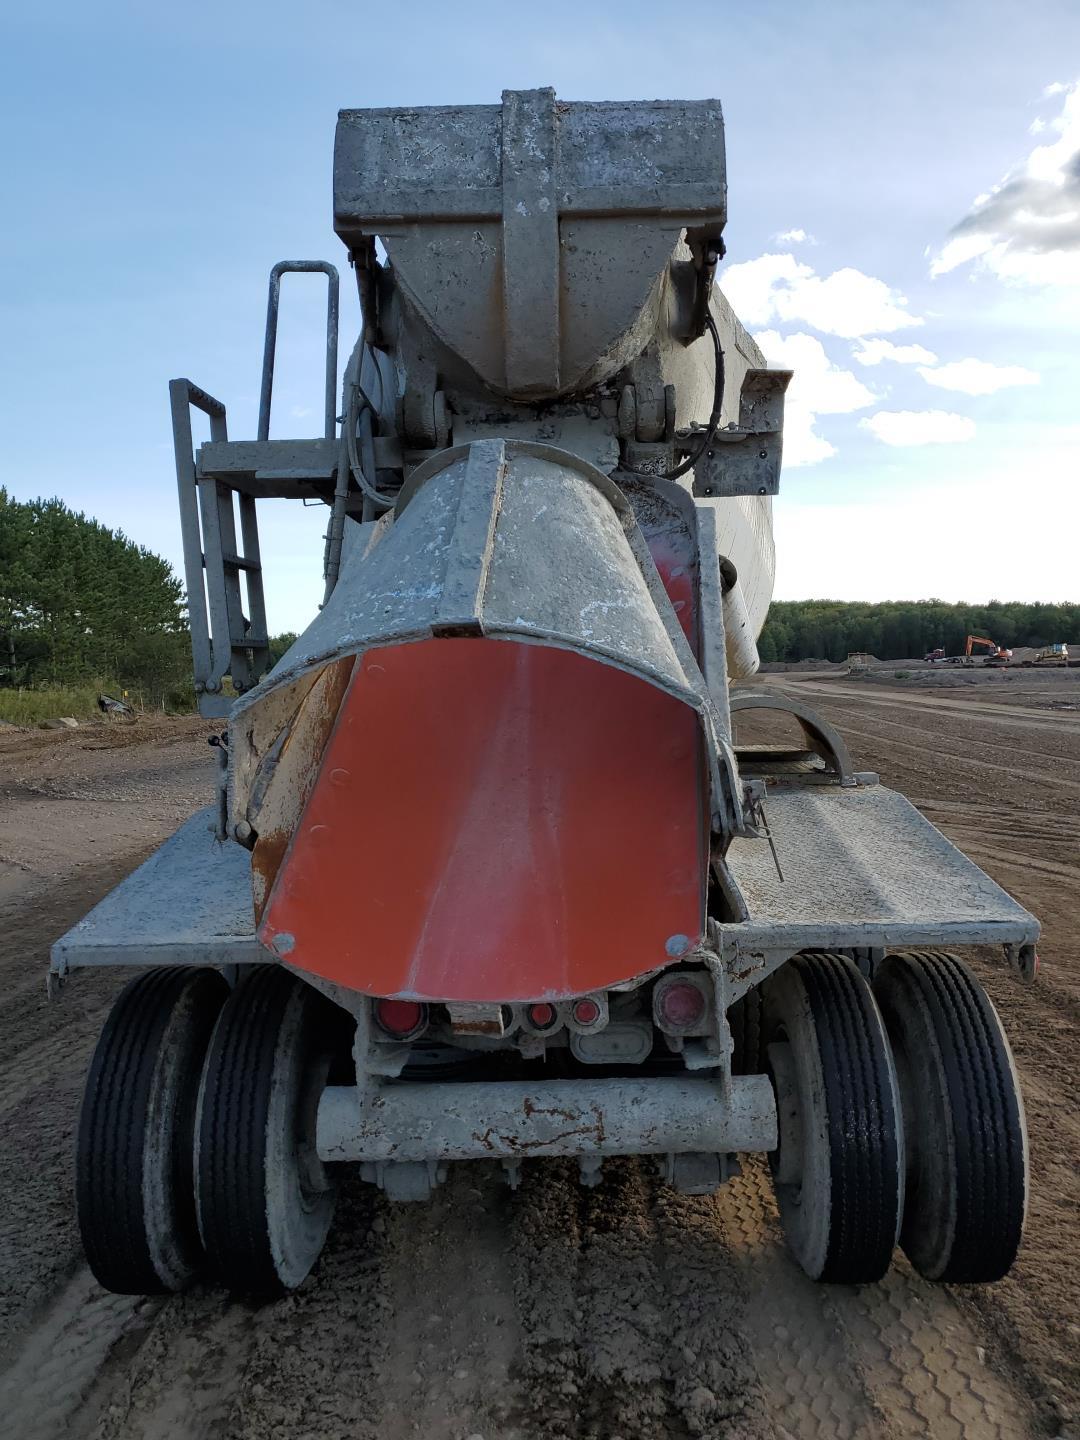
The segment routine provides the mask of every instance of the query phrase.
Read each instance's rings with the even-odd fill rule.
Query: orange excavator
[[[989,638],[976,636],[969,634],[966,638],[964,654],[966,663],[973,663],[972,656],[973,646],[986,646],[988,652],[984,658],[984,665],[1001,666],[1011,663],[1013,652],[1009,649],[999,646]]]

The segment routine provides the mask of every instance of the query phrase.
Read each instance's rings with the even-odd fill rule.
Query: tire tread
[[[82,1244],[92,1272],[105,1289],[124,1294],[162,1294],[177,1288],[155,1269],[147,1232],[142,1184],[147,1120],[158,1053],[175,1010],[189,989],[201,990],[194,1000],[205,1008],[208,1033],[213,1006],[220,1003],[225,984],[214,971],[165,966],[136,977],[126,985],[110,1011],[91,1062],[84,1092],[76,1143],[76,1201]],[[176,1219],[182,1250],[192,1277],[202,1260],[192,1206],[180,1202]],[[190,1128],[182,1116],[176,1140],[190,1139]],[[191,1075],[191,1120],[197,1076]],[[179,1171],[191,1180],[190,1160]]]
[[[886,1013],[893,1027],[902,1023],[902,1011],[890,996],[890,986],[896,986],[903,1003],[922,1006],[938,1043],[952,1125],[955,1160],[955,1222],[949,1251],[929,1263],[917,1239],[922,1220],[916,1196],[906,1213],[901,1240],[915,1267],[930,1278],[951,1283],[984,1283],[1002,1278],[1014,1260],[1021,1240],[1026,1202],[1027,1168],[1023,1110],[1004,1033],[988,996],[965,962],[948,952],[914,951],[889,955],[878,983]]]

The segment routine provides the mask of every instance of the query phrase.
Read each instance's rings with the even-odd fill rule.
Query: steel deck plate
[[[728,850],[727,863],[749,911],[748,922],[722,926],[725,939],[734,939],[739,947],[794,944],[796,948],[862,945],[921,945],[1035,942],[1039,933],[1038,922],[954,846],[901,795],[878,785],[780,790],[769,793],[766,814],[784,878],[781,882],[767,839],[736,838]]]
[[[751,949],[1034,943],[1040,934],[1038,922],[967,858],[900,795],[879,786],[775,791],[767,801],[767,814],[785,878],[781,884],[766,840],[735,839],[728,852],[728,864],[750,912],[746,923],[720,926],[724,941],[744,952]],[[69,969],[98,965],[230,964],[274,961],[254,936],[248,851],[235,844],[220,845],[213,837],[213,807],[198,812],[52,948],[52,972],[62,975]]]
[[[214,837],[214,806],[195,813],[180,829],[53,946],[51,968],[58,975],[72,968],[103,965],[232,964],[273,960],[255,938],[249,853],[237,843],[220,844]]]

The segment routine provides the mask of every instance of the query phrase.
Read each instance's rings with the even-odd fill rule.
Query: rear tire
[[[204,1259],[196,1222],[192,1153],[197,1099],[203,1062],[215,1022],[229,992],[224,980],[215,970],[171,967],[153,970],[129,982],[113,1006],[91,1061],[81,1110],[76,1150],[76,1204],[84,1250],[95,1278],[107,1289],[119,1294],[153,1294],[180,1291],[196,1277]]]
[[[907,1141],[907,1191],[900,1243],[916,1269],[928,1279],[956,1283],[993,1282],[1005,1276],[1014,1261],[1022,1236],[1028,1193],[1027,1137],[1021,1094],[1006,1036],[990,999],[966,965],[952,954],[910,951],[885,957],[873,985],[890,1037],[899,1080]]]
[[[895,1075],[884,1026],[869,986],[851,959],[837,953],[796,955],[764,984],[764,1017],[767,1064],[777,1095],[780,1147],[769,1156],[778,1204],[788,1244],[805,1272],[813,1279],[841,1283],[868,1283],[880,1280],[890,1264],[902,1213],[903,1164],[901,1118]]]
[[[746,992],[727,1012],[733,1040],[732,1071],[735,1075],[760,1074],[762,1067],[762,1028],[763,1004],[761,987],[754,987]]]
[[[249,1295],[276,1296],[299,1286],[316,1263],[329,1230],[336,1202],[336,1182],[317,1158],[315,1146],[318,1103],[335,1059],[341,1052],[347,1035],[344,1012],[285,970],[260,965],[237,986],[221,1014],[207,1058],[200,1103],[196,1157],[196,1182],[200,1227],[210,1261],[226,1288]]]

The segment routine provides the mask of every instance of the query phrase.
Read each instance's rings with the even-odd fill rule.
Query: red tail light
[[[428,1010],[426,1005],[417,1001],[394,999],[380,999],[375,1002],[374,1011],[376,1022],[383,1032],[395,1039],[406,1040],[416,1038],[428,1025]]]
[[[542,1002],[528,1006],[526,1012],[528,1020],[533,1029],[540,1031],[551,1029],[556,1025],[558,1018],[558,1012],[554,1005]]]
[[[577,1024],[583,1026],[593,1026],[601,1017],[601,1007],[594,999],[586,997],[576,1001],[572,1008],[572,1015]]]
[[[708,997],[704,983],[688,976],[675,975],[659,981],[654,990],[654,1017],[659,1027],[667,1033],[682,1034],[700,1033],[706,1024],[708,1012]]]

